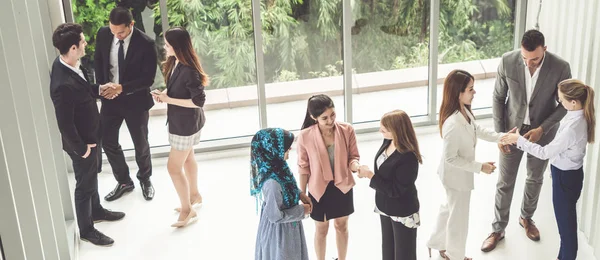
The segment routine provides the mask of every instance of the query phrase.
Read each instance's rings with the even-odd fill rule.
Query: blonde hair
[[[584,116],[587,123],[587,127],[588,143],[593,143],[595,139],[595,120],[594,97],[594,92],[592,88],[581,81],[576,79],[568,79],[561,81],[558,85],[558,89],[563,95],[566,101],[571,101],[575,100],[581,102],[584,112]]]
[[[391,133],[393,137],[393,141],[397,151],[401,153],[410,152],[414,154],[417,159],[419,163],[422,163],[422,157],[420,153],[419,147],[415,132],[413,126],[409,117],[404,111],[400,110],[394,110],[383,115],[381,120],[381,124]]]

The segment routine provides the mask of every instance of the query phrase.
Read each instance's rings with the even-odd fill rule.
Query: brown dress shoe
[[[535,241],[539,241],[540,239],[540,235],[539,231],[534,222],[532,219],[525,219],[521,217],[519,221],[521,226],[525,229],[527,237],[532,240]]]
[[[481,248],[481,251],[485,252],[489,252],[496,248],[497,244],[503,239],[504,239],[504,232],[492,232],[484,241]]]

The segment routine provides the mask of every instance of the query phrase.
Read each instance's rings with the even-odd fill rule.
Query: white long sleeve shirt
[[[534,156],[544,160],[549,159],[551,164],[563,171],[576,170],[582,167],[586,151],[587,141],[587,123],[585,119],[583,110],[578,110],[574,111],[569,111],[560,122],[560,126],[553,141],[543,147],[538,144],[530,142],[522,136],[517,139],[517,148]]]

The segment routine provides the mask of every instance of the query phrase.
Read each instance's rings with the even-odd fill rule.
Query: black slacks
[[[105,107],[103,106],[101,110],[101,143],[116,180],[121,184],[131,184],[133,182],[129,174],[129,168],[126,162],[123,151],[119,142],[119,132],[123,121],[125,121],[134,145],[136,162],[138,166],[137,178],[141,181],[145,181],[149,179],[152,174],[152,170],[150,148],[148,138],[148,130],[149,112],[144,110],[140,111],[130,110],[123,108]]]
[[[74,195],[74,199],[78,225],[81,235],[85,235],[94,229],[93,216],[102,216],[104,213],[104,208],[101,206],[98,191],[97,167],[98,163],[97,159],[98,147],[93,147],[91,151],[90,155],[85,159],[80,156],[73,153],[68,153],[73,163],[73,167],[76,183]]]
[[[417,228],[408,228],[401,223],[393,221],[390,217],[386,216],[380,215],[382,235],[382,260],[417,260],[416,252]]]

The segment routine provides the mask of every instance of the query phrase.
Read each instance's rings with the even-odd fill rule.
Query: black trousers
[[[408,228],[401,223],[393,221],[390,217],[386,216],[380,215],[382,235],[382,260],[417,260],[416,252],[417,228]]]
[[[97,165],[98,163],[97,159],[98,147],[92,148],[90,155],[85,159],[78,155],[72,153],[68,153],[73,163],[73,167],[76,183],[74,195],[75,206],[78,226],[80,231],[80,235],[85,235],[94,229],[93,216],[102,216],[104,209],[101,205],[98,193]]]
[[[148,129],[149,111],[131,111],[123,108],[121,109],[102,107],[101,112],[101,143],[116,180],[121,184],[131,184],[133,182],[130,176],[129,168],[126,162],[123,151],[119,142],[119,132],[123,121],[125,121],[134,145],[136,162],[138,166],[137,178],[141,181],[145,181],[149,179],[152,174],[152,170],[150,148],[148,140]]]
[[[560,237],[560,248],[558,256],[558,260],[572,260],[576,259],[578,250],[577,223],[576,204],[580,196],[582,190],[584,174],[582,168],[577,170],[563,171],[551,165],[552,181],[552,193],[554,210]]]

